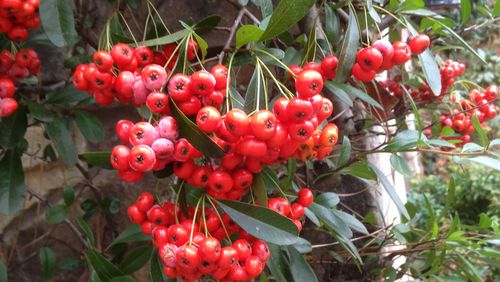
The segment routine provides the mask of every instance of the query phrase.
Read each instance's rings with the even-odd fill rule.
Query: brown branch
[[[219,64],[222,64],[225,54],[230,48],[231,43],[235,35],[237,29],[241,21],[246,9],[242,8],[239,12],[231,28],[230,33],[226,42],[222,50],[218,56],[219,58]]]

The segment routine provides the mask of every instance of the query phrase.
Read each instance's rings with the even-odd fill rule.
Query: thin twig
[[[65,218],[64,222],[73,232],[78,238],[82,244],[86,247],[88,247],[87,242],[84,238],[83,235],[78,229],[69,219]],[[34,191],[30,188],[26,186],[26,191],[32,196],[36,198],[50,208],[52,205],[45,197],[38,193]]]
[[[245,10],[244,8],[239,11],[239,12],[231,28],[230,33],[226,42],[223,48],[218,57],[219,57],[219,64],[222,64],[225,54],[226,51],[229,50],[231,43],[235,35],[236,31],[238,27],[241,22],[243,16],[245,12]]]

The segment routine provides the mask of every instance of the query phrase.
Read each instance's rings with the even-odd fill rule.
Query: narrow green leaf
[[[287,282],[291,280],[288,278],[287,265],[285,260],[285,256],[283,254],[280,246],[273,244],[268,244],[270,252],[270,256],[266,264],[270,271],[273,279],[279,282]]]
[[[41,22],[45,33],[51,42],[57,47],[63,47],[75,42],[76,36],[72,4],[70,1],[60,0],[46,0],[44,1],[40,1],[40,5],[39,10]]]
[[[338,203],[340,202],[340,198],[339,197],[336,193],[330,192],[324,192],[326,193],[322,193],[316,197],[314,201],[320,205],[324,206],[328,208],[335,208]]]
[[[179,109],[175,103],[171,98],[170,103],[172,112],[172,116],[176,119],[180,130],[181,135],[189,141],[195,148],[206,156],[216,158],[220,158],[224,155],[224,151],[206,134],[200,130],[196,124],[192,121],[183,113]]]
[[[48,247],[41,247],[39,253],[39,259],[42,266],[43,274],[44,279],[47,280],[53,276],[55,270],[56,264],[56,257],[54,251]]]
[[[340,86],[340,84],[332,81],[329,81],[324,84],[326,88],[342,102],[347,105],[351,107],[353,106],[353,102],[349,96]]]
[[[338,166],[342,166],[346,164],[350,159],[351,153],[351,144],[349,139],[348,136],[344,136],[344,138],[342,144],[341,152],[338,159]]]
[[[470,0],[461,0],[461,23],[462,25],[466,24],[469,20],[471,14],[472,8],[472,6]]]
[[[261,66],[257,64],[254,71],[247,88],[247,91],[245,95],[245,99],[244,110],[246,113],[250,113],[256,110],[261,109],[265,109],[267,102],[264,95],[265,88],[264,90],[264,83],[262,80],[263,74],[262,76],[262,71]]]
[[[365,226],[363,225],[361,221],[360,221],[350,214],[347,213],[339,210],[332,210],[332,212],[342,219],[347,226],[356,231],[364,234],[368,234],[369,233]]]
[[[0,122],[0,147],[5,149],[12,148],[19,144],[26,132],[28,122],[25,108],[20,107],[13,115],[7,118],[2,118]]]
[[[76,270],[82,267],[83,266],[83,262],[82,261],[79,257],[74,256],[72,257],[66,257],[61,260],[57,263],[57,267],[59,270],[66,271],[71,271]]]
[[[84,219],[78,217],[77,222],[82,230],[86,236],[91,245],[94,245],[95,241],[93,233],[89,226]]]
[[[265,18],[271,16],[273,12],[273,4],[272,0],[253,0],[251,1],[255,3],[254,4],[260,7],[262,18]]]
[[[239,48],[247,44],[252,42],[256,42],[262,35],[264,31],[262,30],[258,27],[254,25],[244,25],[239,28],[238,29],[236,33],[236,48]]]
[[[352,68],[354,64],[357,50],[359,46],[360,32],[358,28],[354,11],[350,10],[348,24],[338,57],[339,59],[339,68],[337,72],[336,81],[339,82],[344,82],[350,77]]]
[[[262,173],[261,173],[254,175],[254,177],[252,185],[252,189],[255,195],[257,202],[264,207],[268,205],[268,201],[267,190],[264,182],[263,179]]]
[[[289,219],[269,209],[260,206],[256,206],[240,202],[234,201],[220,200],[222,201],[216,201],[219,205],[229,217],[247,232],[255,237],[274,244],[283,245],[290,245],[296,243],[298,236],[298,230],[295,224]]]
[[[131,274],[137,271],[143,267],[150,259],[153,251],[153,245],[149,245],[145,246],[138,247],[129,252],[122,261],[119,266],[120,270],[127,274]]]
[[[92,101],[92,97],[87,93],[79,90],[74,87],[72,83],[70,85],[55,91],[48,93],[46,97],[46,103],[50,104],[61,105],[67,107],[72,107],[86,103]]]
[[[474,282],[480,282],[484,281],[480,274],[478,269],[467,259],[463,256],[459,254],[458,255],[463,264],[462,265],[465,271],[468,273],[467,278]]]
[[[56,114],[52,111],[48,109],[43,105],[35,102],[25,98],[25,102],[28,107],[29,111],[34,118],[40,121],[47,122],[52,122]]]
[[[339,171],[340,174],[346,174],[361,178],[366,179],[374,180],[377,179],[377,175],[375,173],[371,168],[366,161],[359,161]]]
[[[417,9],[421,9],[425,7],[425,3],[424,0],[408,0],[401,2],[401,3],[398,8],[398,11],[412,10]]]
[[[337,42],[340,36],[340,21],[339,17],[337,13],[333,7],[332,4],[327,3],[323,6],[325,6],[325,31],[327,38],[330,42],[335,43]]]
[[[168,281],[163,272],[163,265],[160,260],[157,252],[153,251],[150,261],[150,273],[151,281],[159,282],[164,281],[162,282]]]
[[[137,225],[133,224],[128,226],[125,230],[121,232],[119,236],[115,238],[115,240],[110,244],[108,248],[117,244],[124,243],[136,242],[143,241],[147,241],[151,239],[151,237],[147,235],[144,234],[141,229],[140,225]]]
[[[92,248],[88,250],[86,257],[87,256],[88,263],[92,266],[98,276],[103,282],[108,281],[116,277],[126,276],[124,273],[101,254],[96,251],[96,250]]]
[[[311,267],[300,252],[293,246],[286,246],[286,250],[289,257],[289,268],[294,281],[300,281],[317,282],[318,280],[315,273]]]
[[[443,147],[452,148],[456,148],[456,146],[449,142],[445,140],[436,139],[432,139],[427,141],[428,144],[434,146]]]
[[[451,176],[449,181],[446,198],[445,206],[443,211],[441,215],[441,218],[446,215],[447,215],[451,207],[451,206],[455,201],[455,181],[453,176]]]
[[[60,158],[69,166],[75,165],[78,159],[77,156],[77,150],[70,131],[67,126],[66,122],[62,118],[58,117],[53,121],[49,123],[45,123],[45,130],[47,134],[50,138],[54,144],[58,153]]]
[[[266,29],[260,38],[260,41],[264,41],[272,38],[278,35],[287,30],[294,24],[304,17],[308,12],[310,8],[315,2],[315,0],[281,0],[276,8],[272,14],[271,18],[268,25]]]
[[[113,168],[110,162],[110,157],[111,153],[109,152],[87,152],[79,155],[79,158],[83,161],[92,166],[98,167],[106,169],[113,169]]]
[[[0,263],[0,282],[8,282],[8,276],[7,269],[5,265],[1,260]]]
[[[383,110],[383,107],[376,101],[366,93],[363,91],[350,85],[346,84],[337,84],[337,86],[343,90],[348,94],[357,98],[369,104],[382,110]]]
[[[390,158],[390,162],[392,167],[397,171],[403,175],[407,177],[411,177],[413,174],[405,159],[401,157],[396,154],[392,154]]]
[[[64,221],[67,215],[68,211],[66,205],[55,205],[53,206],[48,208],[45,214],[46,219],[49,223],[54,224],[58,224]]]
[[[201,36],[204,35],[208,33],[220,23],[221,17],[218,15],[209,15],[201,20],[193,26],[193,30],[197,33],[196,34]]]
[[[478,118],[476,113],[475,112],[472,118],[472,123],[474,128],[479,135],[480,136],[481,144],[484,147],[488,147],[489,140],[485,131],[481,125]]]
[[[386,151],[403,151],[407,150],[416,146],[418,142],[419,133],[415,130],[406,130],[398,133],[389,143],[384,149]]]
[[[25,189],[24,174],[20,154],[17,152],[12,150],[8,150],[0,162],[0,214],[12,214],[18,211],[22,206],[24,198],[23,197]]]
[[[499,15],[500,15],[500,0],[496,0],[493,10],[492,15],[495,17]]]
[[[268,167],[264,167],[260,173],[261,176],[267,190],[267,192],[272,192],[279,188],[280,188],[279,180],[275,172]]]
[[[418,55],[421,67],[422,67],[426,80],[431,90],[435,96],[441,95],[442,86],[441,81],[441,73],[437,64],[429,48],[422,53]],[[411,32],[412,36],[416,36],[419,34],[418,32],[409,21],[405,18],[406,23],[409,31]],[[405,87],[402,88],[406,91]]]
[[[467,49],[474,55],[478,58],[485,64],[487,64],[487,63],[482,56],[480,56],[478,52],[472,47],[459,35],[452,29],[445,24],[439,21],[429,18],[430,19],[434,22],[439,24],[440,25],[446,30],[448,31],[450,35],[454,37],[461,45]]]
[[[327,207],[321,205],[317,203],[313,203],[309,208],[318,218],[326,224],[330,229],[343,236],[347,238],[351,238],[353,234],[352,233],[348,226],[337,214],[333,213],[333,210]]]
[[[75,112],[75,120],[77,125],[79,129],[86,139],[92,143],[97,144],[103,141],[104,137],[104,129],[102,124],[100,120],[87,112],[81,111]]]
[[[370,16],[376,23],[380,23],[381,21],[380,15],[377,12],[373,7],[373,5],[372,0],[368,0],[366,1],[367,5],[368,12]]]
[[[137,46],[146,46],[148,47],[165,45],[171,43],[181,40],[183,38],[188,35],[189,31],[185,29],[184,29],[168,35],[161,37],[153,39],[140,42],[134,45]]]
[[[202,37],[195,33],[193,33],[193,35],[198,44],[200,50],[202,55],[201,58],[203,61],[206,57],[208,48],[208,44]]]
[[[407,89],[402,85],[401,84],[403,91],[404,91],[409,102],[412,108],[413,112],[415,116],[417,128],[420,134],[421,131],[422,133],[423,127],[423,122],[417,107],[416,104]]]
[[[466,162],[470,161],[478,163],[496,170],[499,171],[500,171],[500,162],[498,159],[490,158],[492,157],[480,156],[476,156],[478,157],[464,158],[460,161],[462,162]]]
[[[381,183],[384,188],[391,198],[402,215],[409,219],[411,218],[409,214],[401,200],[398,195],[393,186],[386,177],[384,173],[378,169],[375,165],[369,164],[372,169],[377,175],[378,179]]]

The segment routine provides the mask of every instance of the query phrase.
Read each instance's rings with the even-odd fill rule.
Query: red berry
[[[214,76],[210,73],[206,71],[198,71],[194,73],[193,73],[191,77],[191,86],[192,90],[195,95],[205,96],[210,94],[211,93],[212,93],[215,88],[216,81]]]
[[[128,207],[127,213],[130,220],[135,224],[141,224],[146,220],[146,216],[145,213],[141,212],[138,207],[138,206],[134,204]]]
[[[367,83],[371,81],[375,78],[376,74],[377,73],[373,70],[367,71],[363,70],[361,66],[357,63],[355,64],[354,65],[352,71],[352,75],[357,79],[363,82]]]
[[[305,207],[309,207],[313,202],[314,197],[312,192],[310,189],[306,188],[303,188],[298,192],[297,197],[297,203],[298,203]]]
[[[257,241],[253,243],[252,250],[252,255],[254,255],[258,257],[264,264],[266,263],[270,255],[270,252],[268,246],[265,242],[261,241]]]
[[[265,141],[271,139],[275,134],[277,121],[275,115],[269,111],[265,110],[261,110],[256,113],[250,118],[250,130],[257,139]]]
[[[394,53],[392,60],[392,62],[396,65],[400,65],[406,63],[409,59],[410,61],[411,55],[412,53],[410,47],[405,43],[400,41],[396,41],[398,42],[393,43]]]
[[[177,102],[181,102],[188,101],[192,95],[191,90],[191,78],[188,76],[184,74],[175,74],[170,80],[168,83],[168,92],[173,100]]]
[[[210,134],[211,133],[215,132],[215,131],[218,127],[221,121],[221,116],[219,111],[215,108],[211,106],[207,106],[200,109],[197,114],[196,122],[199,128],[206,133]]]
[[[227,86],[228,82],[230,86],[230,78],[228,75],[228,68],[223,65],[218,65],[214,66],[210,71],[210,72],[214,77],[216,82],[215,87],[216,90],[222,90],[226,89],[226,84]],[[228,81],[229,78],[229,82]]]
[[[186,227],[180,224],[174,224],[168,228],[168,242],[174,244],[178,246],[184,245],[185,243],[189,241],[190,232],[189,231]]]
[[[423,34],[419,34],[410,40],[409,44],[408,44],[411,50],[411,54],[418,55],[425,51],[430,45],[430,39],[427,35]]]
[[[113,149],[110,156],[110,161],[112,166],[117,170],[126,170],[130,169],[129,161],[130,161],[131,152],[129,148],[123,145],[118,145],[113,148]]]
[[[144,192],[140,194],[135,203],[139,209],[140,210],[143,212],[147,212],[153,205],[155,200],[153,195],[149,192]]]
[[[210,189],[218,192],[224,192],[222,193],[229,192],[233,187],[233,180],[230,174],[224,171],[220,170],[215,170],[210,176],[208,181],[208,185]]]
[[[151,171],[154,166],[156,161],[156,157],[154,151],[149,146],[145,145],[139,145],[132,148],[130,154],[130,167],[137,171],[144,172]]]
[[[199,248],[200,256],[202,261],[211,263],[212,262],[216,262],[219,258],[221,255],[222,249],[221,251],[221,246],[220,241],[212,237],[208,237],[201,242],[200,241]]]
[[[220,269],[229,269],[239,260],[238,258],[238,254],[237,250],[232,247],[223,247],[221,250],[221,254],[219,259],[217,263]]]
[[[249,118],[248,117],[245,112],[239,109],[231,109],[226,115],[226,119],[225,117],[224,123],[228,131],[233,135],[239,137],[247,134],[250,122]]]
[[[299,96],[300,97],[307,98],[315,95],[321,92],[323,85],[323,79],[320,73],[316,71],[312,70],[305,70],[299,74],[296,78],[295,83],[296,90]]]
[[[250,278],[254,278],[260,275],[264,269],[264,265],[261,260],[258,256],[253,255],[248,257],[245,261],[245,270],[248,275]]]
[[[181,268],[182,269],[189,270],[193,270],[197,268],[201,261],[200,255],[197,247],[196,247],[192,245],[183,245],[177,250],[176,255],[176,260],[177,266]]]
[[[242,239],[236,240],[238,241],[233,242],[233,248],[237,251],[238,255],[239,261],[244,262],[248,257],[252,255],[252,248],[250,244],[247,240]]]
[[[336,75],[338,64],[338,58],[332,55],[330,55],[325,57],[321,63],[321,68],[327,79],[333,79],[337,76]]]
[[[382,54],[378,51],[378,49],[371,47],[366,47],[357,52],[356,61],[364,71],[376,71],[379,69],[383,62],[383,58]]]

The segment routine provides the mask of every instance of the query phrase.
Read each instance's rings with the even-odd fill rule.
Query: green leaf
[[[159,282],[162,281],[167,281],[167,279],[164,274],[163,271],[163,265],[160,260],[157,252],[153,251],[150,261],[150,271],[151,281]]]
[[[373,7],[373,5],[372,0],[368,0],[366,1],[367,5],[368,12],[370,16],[376,23],[380,23],[381,21],[380,15],[377,12]]]
[[[106,169],[113,169],[113,168],[110,162],[110,157],[111,153],[109,152],[85,152],[87,153],[80,154],[79,157],[82,161],[84,161],[89,164],[89,165]]]
[[[75,26],[72,3],[71,1],[61,0],[43,0],[45,1],[40,1],[39,12],[42,25],[45,33],[51,42],[57,47],[63,47],[75,43],[77,35],[75,30]]]
[[[500,0],[496,0],[496,2],[493,9],[492,15],[495,17],[499,15],[500,15]]]
[[[239,28],[238,29],[236,33],[236,48],[239,48],[247,44],[252,42],[256,42],[262,35],[264,31],[262,30],[258,27],[254,25],[244,25]]]
[[[346,164],[350,159],[351,153],[351,144],[349,139],[348,136],[344,136],[344,139],[343,139],[341,151],[338,160],[338,166],[342,166]]]
[[[63,271],[72,271],[80,268],[84,265],[83,264],[82,260],[78,257],[68,257],[63,259],[57,263],[57,268]]]
[[[137,271],[143,267],[150,259],[153,251],[153,245],[149,245],[147,246],[137,247],[128,253],[120,264],[119,267],[123,272],[127,274],[131,274]]]
[[[421,67],[422,67],[426,80],[431,90],[435,96],[441,95],[442,86],[441,81],[441,75],[439,67],[436,62],[429,48],[427,48],[424,52],[418,55]],[[412,25],[409,21],[405,19],[407,26],[409,30],[413,36],[417,36],[419,33],[414,29]],[[406,90],[405,86],[402,88]]]
[[[340,36],[340,21],[337,13],[331,4],[326,3],[328,4],[325,4],[325,32],[327,39],[331,42],[336,43],[338,40]]]
[[[41,247],[39,253],[39,259],[42,266],[43,274],[44,279],[47,280],[53,276],[56,265],[56,258],[55,254],[51,248],[47,247]]]
[[[375,173],[371,168],[366,161],[359,161],[339,171],[340,174],[346,174],[365,179],[369,179],[373,180],[377,179],[377,175]]]
[[[115,239],[109,246],[108,248],[117,244],[144,241],[152,240],[150,236],[144,234],[141,230],[141,229],[140,225],[137,225],[134,224],[130,225],[117,237]]]
[[[190,120],[185,114],[181,112],[175,103],[171,98],[170,103],[172,112],[172,116],[176,119],[180,130],[181,135],[185,138],[199,151],[205,155],[209,157],[216,158],[220,158],[224,156],[224,151],[206,134],[199,129],[197,125]]]
[[[328,81],[324,84],[326,88],[342,102],[347,105],[351,107],[353,106],[353,102],[347,93],[339,86],[342,84],[331,81]]]
[[[348,238],[352,237],[352,232],[347,225],[337,214],[333,213],[333,210],[331,209],[316,203],[313,203],[309,208],[312,212],[332,230],[339,234]]]
[[[262,70],[259,64],[257,64],[254,71],[247,88],[247,91],[245,97],[244,111],[247,113],[250,113],[256,110],[261,109],[265,109],[267,102],[264,95],[265,88],[264,90],[264,83],[262,79],[263,75],[262,74]]]
[[[420,9],[425,7],[425,4],[423,0],[406,0],[401,3],[398,9],[398,11],[412,10],[416,9]]]
[[[23,197],[25,189],[24,174],[20,154],[17,152],[12,150],[8,150],[0,162],[0,214],[12,214],[18,211],[22,207],[24,199]]]
[[[473,282],[480,282],[484,281],[479,271],[469,260],[462,256],[463,255],[458,254],[458,256],[462,262],[463,271],[464,271],[468,274],[467,276],[468,280],[472,281]]]
[[[406,131],[402,131],[395,136],[384,149],[386,151],[404,151],[413,148],[417,145],[419,133],[415,130],[404,130]]]
[[[470,161],[478,163],[496,170],[499,171],[500,171],[500,162],[498,159],[490,158],[492,157],[480,156],[476,156],[478,157],[464,158],[460,161],[462,162],[466,162]]]
[[[390,158],[390,162],[392,167],[397,171],[403,175],[407,177],[411,177],[413,174],[405,159],[401,157],[396,154],[392,154]]]
[[[25,108],[20,107],[12,116],[6,118],[2,118],[0,122],[0,147],[6,149],[15,147],[21,141],[24,136],[26,132],[27,126],[27,117]]]
[[[220,23],[221,17],[217,15],[209,15],[201,20],[193,26],[193,30],[195,31],[197,35],[204,35],[208,33]]]
[[[410,216],[404,205],[395,190],[393,186],[386,177],[384,173],[378,169],[375,165],[369,164],[372,169],[376,174],[378,178],[382,185],[393,201],[398,209],[401,213],[403,215],[408,219],[410,219]]]
[[[89,226],[85,221],[84,219],[78,217],[77,222],[82,230],[86,236],[91,245],[94,245],[95,241],[92,231]]]
[[[171,43],[181,40],[183,38],[188,35],[189,31],[185,29],[184,29],[168,35],[153,39],[140,42],[134,45],[137,46],[146,46],[148,47],[165,45]]]
[[[441,217],[442,217],[448,214],[448,212],[450,209],[455,200],[455,181],[453,176],[451,176],[449,182],[446,196],[446,200],[444,209],[441,215]]]
[[[268,167],[264,167],[260,173],[261,176],[267,190],[267,192],[272,192],[279,188],[280,188],[279,180],[275,172]]]
[[[258,203],[263,206],[267,206],[268,204],[268,199],[267,190],[264,182],[262,173],[261,173],[254,175],[254,177],[251,190],[252,189]]]
[[[479,152],[484,150],[484,147],[481,146],[475,143],[471,142],[467,143],[462,147],[462,153],[471,152]],[[454,145],[453,146],[454,148]]]
[[[327,192],[321,194],[315,198],[315,202],[319,204],[328,208],[335,208],[338,203],[340,202],[340,198],[339,197],[336,193],[331,192]]]
[[[45,130],[47,134],[54,144],[58,153],[60,158],[69,166],[74,166],[78,160],[77,155],[77,151],[76,146],[72,138],[71,133],[67,126],[66,122],[62,118],[58,117],[53,121],[49,123],[45,123]]]
[[[29,111],[34,118],[40,121],[45,122],[49,122],[53,121],[53,120],[56,115],[56,113],[48,109],[43,105],[35,102],[25,98],[25,102],[28,107]]]
[[[462,25],[466,24],[469,20],[471,14],[472,8],[472,4],[471,6],[470,0],[461,0],[461,23]]]
[[[478,58],[485,64],[487,64],[487,63],[482,56],[480,56],[478,52],[472,47],[459,35],[449,27],[445,24],[439,21],[430,18],[433,22],[437,23],[440,25],[452,35],[458,42],[461,45],[467,49],[474,55]]]
[[[428,140],[427,142],[429,145],[441,147],[456,148],[455,145],[454,145],[449,142],[445,140],[435,139],[430,139],[432,140]]]
[[[318,280],[315,273],[311,267],[300,252],[293,246],[287,246],[286,251],[289,257],[289,268],[294,281],[300,281],[317,282]]]
[[[289,219],[269,209],[260,206],[256,206],[245,203],[234,201],[221,200],[217,202],[219,205],[229,217],[247,232],[255,237],[274,244],[283,245],[290,245],[295,243],[298,238],[298,230],[295,224]]]
[[[49,223],[54,224],[58,224],[64,221],[67,215],[68,211],[66,205],[55,205],[53,206],[48,208],[45,214],[46,219]]]
[[[350,77],[352,68],[354,64],[357,50],[359,46],[360,32],[356,20],[355,12],[350,9],[348,24],[338,57],[339,59],[339,67],[337,72],[336,81],[339,82],[344,82]]]
[[[55,91],[48,93],[46,97],[46,103],[51,104],[59,105],[67,107],[72,107],[92,101],[92,97],[88,94],[75,88],[72,83],[70,85]]]
[[[7,269],[5,265],[1,260],[0,263],[0,282],[8,282],[8,276]]]
[[[350,214],[347,213],[339,210],[332,210],[332,212],[342,219],[347,226],[356,231],[364,234],[368,234],[369,233],[365,226],[360,221]]]
[[[315,2],[315,0],[281,0],[272,15],[268,25],[266,29],[260,38],[260,41],[264,41],[275,37],[285,31],[305,16],[308,12],[310,8]]]
[[[376,101],[366,93],[363,91],[350,85],[346,84],[337,84],[337,86],[343,90],[348,94],[355,97],[360,99],[365,102],[373,106],[383,110],[383,107]]]
[[[285,259],[285,257],[282,252],[280,246],[273,244],[268,244],[269,249],[270,253],[270,256],[267,262],[267,265],[272,275],[273,279],[279,282],[286,282],[291,280],[286,278],[288,278],[287,265]]]
[[[203,61],[206,57],[208,48],[208,44],[202,37],[195,33],[193,35],[196,40],[198,44],[202,54],[201,58]]]
[[[88,262],[93,268],[100,279],[104,282],[109,281],[115,277],[125,276],[125,273],[124,273],[101,254],[94,249],[90,248],[87,253],[87,258]]]
[[[479,135],[480,136],[481,144],[484,147],[488,147],[488,145],[489,141],[486,133],[480,123],[476,113],[475,112],[472,118],[472,123],[474,128]]]
[[[76,124],[81,132],[87,140],[94,144],[98,144],[104,140],[104,131],[103,126],[100,120],[87,112],[81,111],[75,112],[75,118]]]

